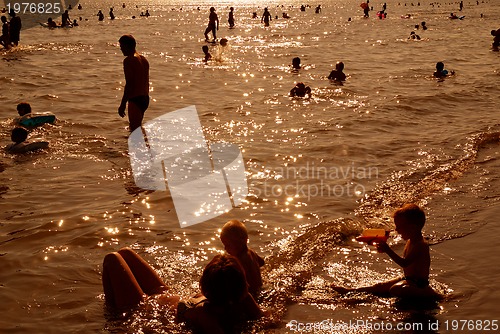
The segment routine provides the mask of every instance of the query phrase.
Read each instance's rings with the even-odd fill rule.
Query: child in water
[[[249,292],[255,297],[258,295],[262,286],[262,280],[260,268],[265,264],[264,260],[258,255],[252,249],[248,248],[248,233],[244,224],[237,220],[231,220],[224,225],[221,231],[220,239],[224,246],[227,253],[237,258],[244,270],[248,285]]]
[[[301,82],[298,82],[295,87],[291,89],[290,94],[291,97],[304,97],[307,95],[311,96],[311,89],[309,86],[305,86],[305,84]]]
[[[436,65],[436,70],[433,75],[437,78],[442,78],[446,77],[450,72],[450,75],[454,75],[454,71],[448,72],[448,71],[444,69],[444,63],[442,62],[437,62]]]
[[[49,143],[45,141],[27,142],[26,141],[28,137],[28,132],[25,128],[19,127],[13,129],[11,135],[11,139],[13,143],[6,147],[6,151],[9,153],[25,153],[41,149],[44,149],[48,147]]]
[[[209,49],[207,45],[203,45],[205,46],[202,46],[202,49],[204,53],[204,57],[203,61],[206,62],[212,58],[211,54],[209,53]]]
[[[389,295],[402,298],[436,298],[440,296],[429,286],[430,256],[429,247],[422,234],[422,228],[424,227],[426,218],[423,210],[415,204],[406,204],[395,212],[393,217],[397,232],[402,236],[403,240],[407,240],[402,256],[397,255],[386,242],[382,241],[376,244],[378,252],[385,253],[397,264],[403,268],[404,276],[388,281],[376,284],[371,286],[352,289],[334,286],[331,287],[339,293],[345,293],[351,291],[367,292],[380,295]]]
[[[332,70],[328,77],[328,79],[336,81],[341,82],[346,80],[346,76],[343,72],[344,68],[344,63],[342,62],[338,62],[337,61],[335,70]]]
[[[294,57],[292,60],[292,65],[293,69],[301,69],[301,59],[298,57]]]
[[[113,310],[124,311],[133,309],[148,298],[155,298],[158,302],[159,306],[177,313],[177,322],[184,322],[197,333],[233,333],[242,321],[257,319],[265,315],[248,291],[247,284],[244,271],[236,258],[230,255],[216,255],[204,269],[200,281],[200,287],[201,293],[194,295],[185,300],[181,300],[179,296],[173,295],[168,292],[169,288],[146,261],[130,248],[124,248],[116,252],[110,253],[105,256],[102,269],[102,281],[105,297],[106,305]]]

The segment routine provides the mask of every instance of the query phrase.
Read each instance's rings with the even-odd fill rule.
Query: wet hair
[[[244,296],[248,293],[247,283],[244,271],[236,258],[230,255],[225,254],[223,255],[220,254],[215,256],[205,268],[200,281],[200,287],[203,294],[208,300],[211,303],[222,306],[230,306],[241,301]]]
[[[131,35],[124,35],[119,39],[119,43],[124,46],[130,48],[134,50],[136,47],[136,42],[135,38]]]
[[[245,243],[248,239],[248,233],[246,228],[244,224],[238,220],[229,220],[223,227],[221,233],[221,238],[237,239],[238,240]]]
[[[234,8],[232,7],[230,7],[230,10],[234,10]]]
[[[29,103],[25,102],[22,102],[17,105],[17,110],[20,116],[23,116],[29,113],[31,113],[31,107]]]
[[[340,61],[336,63],[336,69],[340,71],[343,71],[344,67],[344,63]]]
[[[444,63],[442,62],[437,62],[436,64],[436,68],[438,71],[442,71],[444,68]]]
[[[420,230],[424,227],[426,219],[424,211],[417,205],[412,203],[407,203],[397,210],[395,212],[393,216],[395,220],[399,218],[402,218],[409,223],[414,225],[420,229]]]
[[[28,132],[25,128],[19,127],[17,127],[13,129],[11,133],[11,140],[17,144],[18,143],[24,142],[27,138],[28,136]]]
[[[203,53],[204,51],[205,53],[208,52],[209,49],[207,45],[206,45],[202,46]]]
[[[215,10],[214,6],[213,8],[212,6],[210,9],[211,12],[214,12]]]

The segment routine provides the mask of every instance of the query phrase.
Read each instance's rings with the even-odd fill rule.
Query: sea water
[[[150,261],[174,292],[186,297],[197,290],[202,267],[223,248],[218,238],[219,229],[230,218],[246,222],[252,248],[267,259],[263,272],[265,287],[260,303],[273,310],[274,320],[250,326],[248,332],[289,333],[295,331],[326,333],[437,332],[479,332],[498,319],[498,277],[500,173],[499,144],[500,54],[492,51],[490,30],[497,29],[500,6],[494,1],[464,1],[463,20],[448,20],[449,12],[458,12],[458,3],[421,1],[388,2],[386,19],[379,20],[374,13],[382,8],[383,1],[369,1],[374,10],[366,20],[357,1],[329,0],[321,3],[322,11],[316,15],[314,2],[302,12],[298,1],[182,2],[161,0],[138,2],[84,1],[82,10],[70,10],[71,19],[81,19],[79,28],[50,30],[37,25],[22,31],[20,47],[0,53],[1,144],[8,145],[17,103],[27,100],[35,112],[54,112],[58,124],[36,129],[30,136],[50,141],[49,150],[25,155],[0,154],[0,327],[5,333],[187,332],[153,304],[124,317],[114,318],[105,311],[101,282],[102,260],[107,253],[129,245]],[[117,41],[122,34],[133,34],[150,64],[150,105],[144,121],[195,104],[205,136],[210,143],[226,141],[241,147],[250,192],[244,205],[209,221],[181,229],[169,191],[144,191],[135,185],[128,156],[126,121],[117,115],[124,82],[121,53]],[[434,305],[401,305],[396,300],[361,294],[336,295],[327,285],[362,286],[400,275],[401,271],[387,256],[353,240],[365,227],[392,230],[391,212],[408,201],[421,205],[428,216],[424,234],[431,245],[431,284],[448,298]],[[204,64],[202,49],[210,5],[216,7],[221,23],[217,38],[228,38],[228,46],[208,44],[214,60]],[[348,79],[342,86],[326,80],[337,61],[343,61]],[[311,98],[292,98],[287,94],[296,82],[303,82],[312,88]],[[439,60],[456,75],[440,80],[431,77]],[[107,13],[112,6],[117,19],[97,22],[97,10]],[[259,19],[266,5],[274,17],[266,29]],[[411,31],[424,20],[429,30],[415,30],[421,41],[407,40]],[[235,7],[236,28],[228,30],[227,17],[230,5]],[[405,241],[393,233],[390,243],[400,255]],[[290,66],[293,57],[300,57],[303,68],[294,72]],[[148,8],[150,18],[138,16]],[[283,11],[292,18],[282,20]],[[26,24],[31,18],[20,15]]]

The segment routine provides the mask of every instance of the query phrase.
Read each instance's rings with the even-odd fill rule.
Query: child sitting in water
[[[337,61],[335,70],[332,70],[328,77],[328,79],[336,81],[341,82],[346,80],[346,76],[343,72],[344,68],[344,63],[342,62],[338,62]]]
[[[6,151],[9,153],[26,153],[28,152],[46,148],[48,147],[49,143],[45,141],[27,142],[26,141],[28,137],[28,132],[25,128],[17,127],[12,130],[11,136],[11,140],[14,142],[6,147]]]
[[[381,295],[385,295],[389,294],[396,297],[407,298],[435,298],[439,296],[429,285],[430,258],[429,247],[422,234],[422,229],[425,223],[425,214],[422,209],[415,204],[406,204],[396,211],[393,217],[397,232],[402,236],[403,240],[407,240],[402,257],[398,255],[388,246],[386,242],[382,241],[376,245],[378,252],[387,254],[397,264],[403,268],[404,276],[389,281],[376,284],[372,286],[350,289],[340,287],[332,286],[333,289],[340,293],[352,291],[368,292]]]
[[[249,291],[255,298],[258,294],[262,286],[262,280],[260,268],[265,264],[264,260],[251,249],[248,248],[248,233],[244,224],[237,220],[231,220],[224,225],[221,232],[220,238],[224,246],[227,253],[237,258],[244,270],[249,287]]]
[[[448,71],[444,69],[444,63],[442,62],[437,62],[436,65],[436,70],[433,75],[437,78],[442,78],[447,76],[449,72],[452,75],[454,75],[454,71],[448,72]]]
[[[305,86],[305,84],[301,82],[298,82],[295,87],[291,89],[290,94],[291,97],[304,97],[307,95],[311,96],[311,89],[309,86]]]
[[[177,321],[185,322],[198,333],[210,334],[215,333],[232,333],[241,321],[258,319],[264,314],[248,291],[244,270],[235,257],[228,255],[216,255],[204,269],[200,282],[201,293],[192,296],[185,301],[181,301],[179,296],[169,294],[167,286],[152,267],[142,258],[130,248],[124,248],[116,252],[106,255],[103,262],[102,282],[107,306],[115,310],[124,311],[132,309],[151,296],[156,299],[160,305],[172,311],[177,312]]]
[[[204,55],[204,60],[202,61],[206,62],[212,58],[211,54],[209,53],[209,49],[207,45],[203,45],[205,46],[202,46],[202,52],[203,50],[205,57]]]

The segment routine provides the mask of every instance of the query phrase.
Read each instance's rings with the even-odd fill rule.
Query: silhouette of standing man
[[[11,17],[10,24],[10,39],[11,43],[17,46],[20,40],[20,32],[22,27],[21,18],[17,16],[14,10],[15,9],[11,9],[9,13]]]
[[[126,81],[123,96],[120,105],[118,109],[118,113],[121,117],[125,117],[125,111],[128,101],[128,110],[129,128],[131,132],[141,126],[144,114],[149,105],[149,64],[146,58],[136,51],[136,41],[132,35],[123,35],[119,40],[121,50],[125,58],[123,62],[124,72]]]

